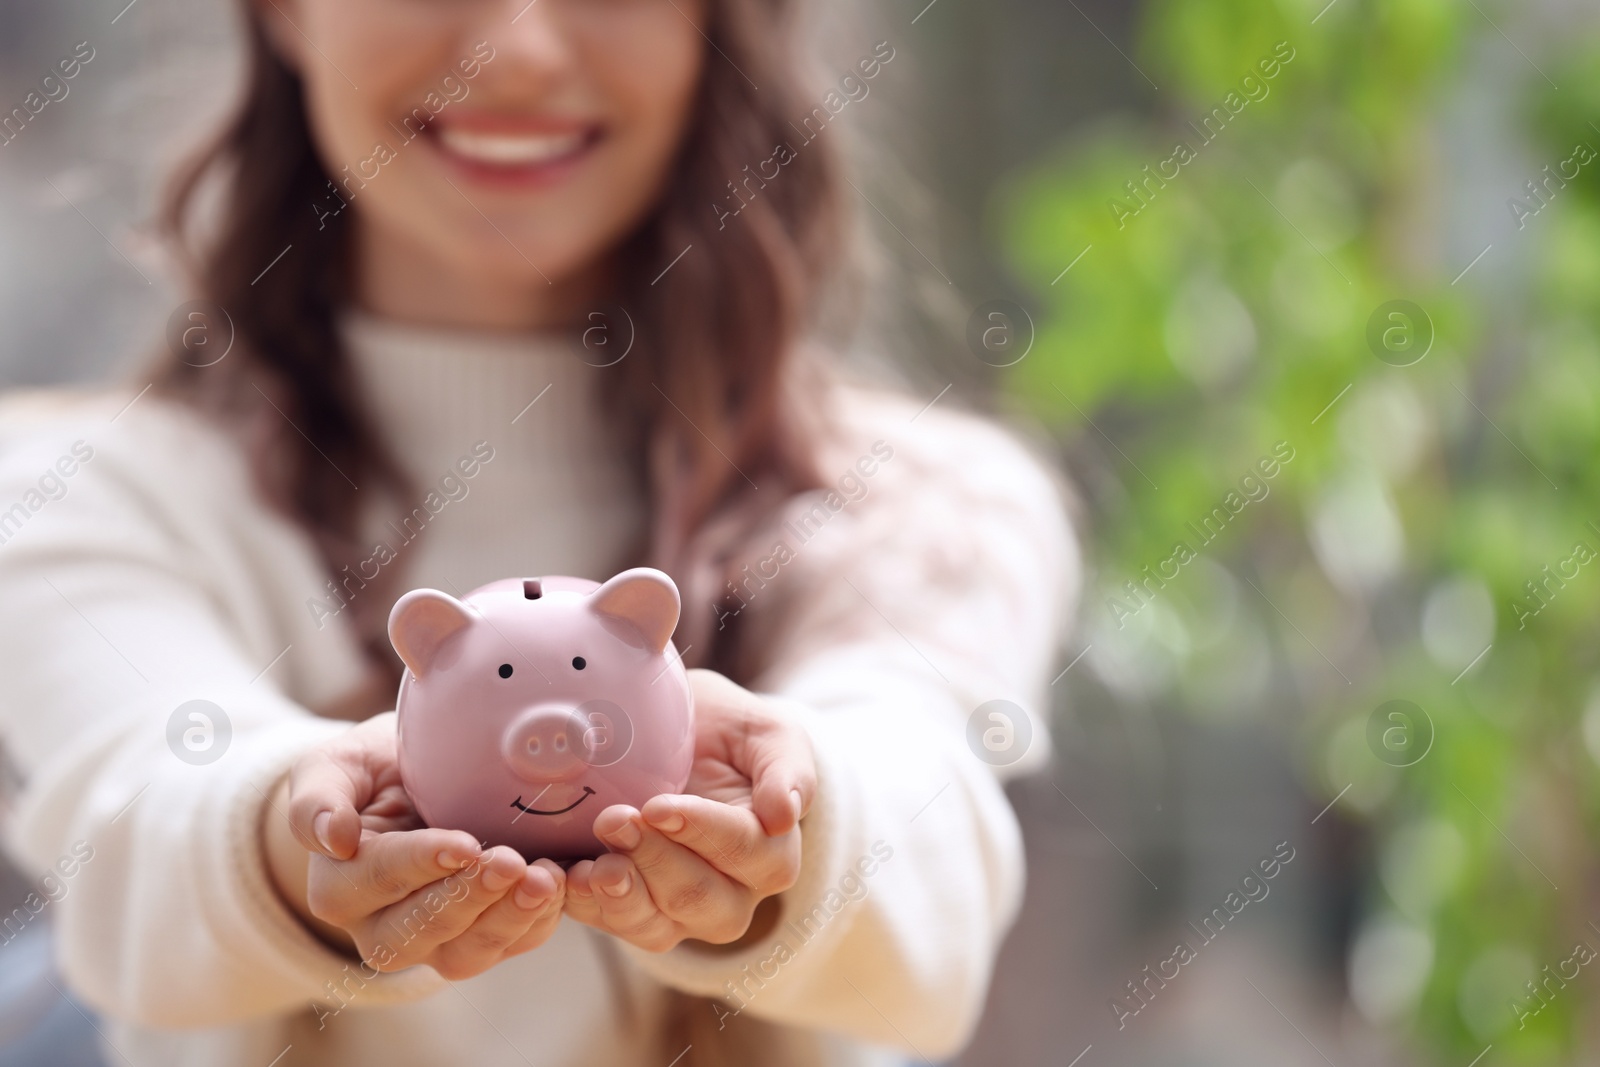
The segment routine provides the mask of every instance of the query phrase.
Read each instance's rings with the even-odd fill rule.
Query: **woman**
[[[999,776],[1040,764],[1046,734],[984,703],[1003,698],[1040,716],[1056,637],[1076,582],[1076,553],[1053,480],[1015,442],[980,420],[850,381],[837,357],[807,342],[838,275],[847,203],[825,123],[838,90],[809,91],[800,76],[789,4],[772,0],[265,0],[246,10],[251,66],[238,113],[174,187],[167,225],[190,249],[200,304],[179,309],[155,373],[111,394],[14,396],[5,406],[0,464],[0,633],[5,741],[25,780],[7,835],[25,863],[58,871],[67,890],[50,904],[67,978],[109,1021],[106,1040],[133,1063],[490,1064],[842,1063],[953,1054],[976,1024],[995,950],[1020,901],[1021,843]],[[596,813],[607,855],[565,869],[420,824],[397,783],[392,705],[400,667],[384,632],[388,607],[411,586],[463,592],[506,575],[571,574],[600,579],[640,562],[671,572],[685,601],[676,643],[695,670],[697,764],[686,795]],[[864,47],[854,84],[880,75],[894,48]],[[402,918],[443,893],[450,905],[409,928]]]

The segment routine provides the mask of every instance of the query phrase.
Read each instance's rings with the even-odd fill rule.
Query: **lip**
[[[571,177],[605,138],[605,127],[595,121],[555,115],[460,110],[442,114],[422,132],[428,148],[446,167],[473,184],[506,189],[529,189],[553,186]]]
[[[592,787],[584,786],[582,795],[572,803],[562,808],[550,810],[540,810],[527,807],[522,804],[520,795],[509,805],[525,814],[545,816],[555,816],[571,811],[595,793]]]

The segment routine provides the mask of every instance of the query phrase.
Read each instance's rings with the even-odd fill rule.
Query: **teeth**
[[[439,127],[438,137],[443,146],[453,153],[472,160],[494,164],[537,164],[568,156],[580,148],[584,141],[584,135],[578,132],[556,135],[515,135],[479,132],[450,127]]]

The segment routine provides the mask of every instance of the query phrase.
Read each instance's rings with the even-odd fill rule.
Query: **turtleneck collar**
[[[356,381],[377,431],[425,497],[402,507],[423,506],[430,491],[442,505],[421,534],[400,546],[401,533],[373,510],[369,527],[404,559],[409,583],[463,591],[493,579],[518,575],[567,574],[604,580],[645,522],[643,488],[606,424],[599,402],[614,378],[578,358],[560,332],[509,334],[419,326],[352,312],[341,322]],[[464,477],[462,463],[476,472]]]

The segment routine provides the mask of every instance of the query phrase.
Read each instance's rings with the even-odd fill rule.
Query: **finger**
[[[459,980],[478,974],[492,966],[506,955],[510,947],[523,939],[535,923],[552,912],[560,915],[558,881],[544,867],[528,866],[513,888],[487,907],[457,936],[440,944],[428,961],[439,974],[449,980]]]
[[[575,864],[566,871],[566,891],[563,906],[563,912],[578,922],[600,929],[605,929],[598,902],[594,900],[594,889],[591,880],[594,861],[584,860]]]
[[[559,866],[549,859],[539,859],[533,866],[547,871],[556,887],[551,901],[538,910],[535,919],[527,932],[504,951],[503,957],[512,957],[543,945],[554,932],[561,918],[566,897],[566,875]]]
[[[392,717],[378,716],[340,735],[335,741],[306,753],[294,766],[290,775],[289,818],[294,835],[307,849],[337,859],[348,859],[355,854],[361,838],[360,810],[371,798],[375,784],[371,766],[374,746],[391,745]]]
[[[372,937],[387,944],[400,959],[392,965],[397,967],[424,961],[439,946],[464,932],[485,910],[505,896],[524,874],[526,865],[518,854],[508,847],[500,846],[484,852],[477,862],[434,885],[425,887],[375,915],[369,930]]]
[[[800,843],[797,829],[776,837],[768,835],[753,811],[696,796],[663,794],[646,801],[642,813],[647,823],[671,840],[695,852],[727,877],[766,896],[792,887],[799,870]]]
[[[307,899],[313,914],[320,919],[347,928],[387,906],[403,900],[421,888],[457,872],[472,863],[480,855],[480,847],[470,834],[461,831],[427,829],[371,835],[351,860],[332,860],[316,855],[308,870]]]
[[[605,929],[647,951],[664,952],[683,940],[675,924],[658,909],[633,863],[624,855],[609,853],[595,860],[590,880],[594,888],[593,897],[599,908]]]
[[[631,849],[637,844],[638,818],[639,814],[638,809],[624,804],[614,804],[602,809],[595,818],[592,827],[594,834],[609,846]],[[634,834],[631,840],[626,834],[626,827],[634,826]]]
[[[361,837],[359,807],[370,790],[370,781],[364,782],[359,768],[350,765],[343,756],[317,750],[306,755],[291,771],[288,816],[295,838],[307,849],[335,859],[348,859],[355,853]]]
[[[752,780],[752,804],[766,831],[773,836],[788,832],[809,809],[816,793],[816,768],[810,737],[801,724],[776,709],[772,701],[742,687],[714,671],[696,669],[689,672],[697,706],[719,709],[738,729],[734,749],[736,766]]]
[[[814,756],[809,736],[798,723],[781,720],[770,720],[765,728],[753,734],[747,742],[748,772],[752,781],[752,805],[766,832],[774,837],[794,828],[811,805],[817,786]]]
[[[547,858],[541,858],[530,866],[530,879],[526,879],[517,891],[526,894],[529,900],[523,902],[524,906],[536,907],[548,887],[548,896],[558,903],[565,897],[566,875],[559,865]],[[544,878],[539,877],[541,871]]]
[[[632,861],[657,908],[672,921],[694,932],[692,936],[718,944],[738,939],[749,923],[750,890],[732,880],[692,850],[673,841],[654,828],[643,824],[641,816],[627,807],[628,819],[619,822],[604,811],[595,823],[596,835],[613,847],[620,848]]]

